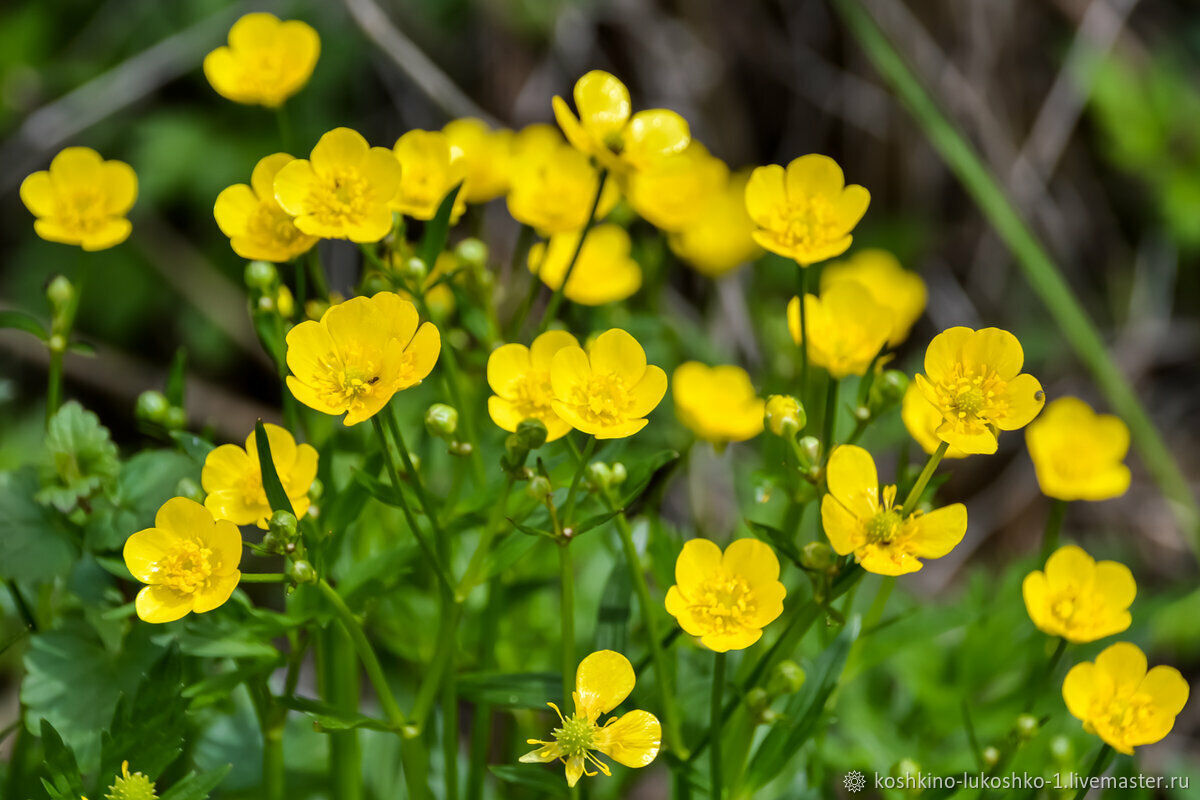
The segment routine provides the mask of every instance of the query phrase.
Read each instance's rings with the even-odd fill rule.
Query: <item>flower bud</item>
[[[311,501],[316,502],[323,496],[324,488],[323,482],[318,478],[314,478],[307,493]]]
[[[920,795],[919,779],[920,764],[911,758],[905,758],[895,763],[891,770],[892,776],[900,780],[903,793],[909,797]]]
[[[65,352],[67,345],[67,340],[65,336],[56,333],[56,334],[51,335],[46,344],[51,352]]]
[[[184,477],[178,482],[175,489],[176,496],[185,497],[198,503],[203,503],[205,498],[205,493],[202,488],[194,479]]]
[[[268,295],[261,295],[257,301],[257,311],[264,313],[270,313],[276,310],[276,306],[275,299]]]
[[[291,319],[295,313],[295,302],[293,294],[288,286],[281,284],[276,294],[275,300],[277,309],[280,315],[286,319]]]
[[[155,390],[146,390],[139,395],[136,402],[135,413],[136,418],[141,421],[162,424],[170,407],[170,403],[162,392]]]
[[[543,502],[553,491],[552,485],[547,477],[540,475],[535,475],[530,478],[526,491],[528,495],[539,502]]]
[[[430,435],[440,438],[447,438],[453,436],[458,426],[458,411],[453,407],[443,403],[435,403],[428,408],[424,419],[426,428]]]
[[[250,261],[244,271],[244,280],[247,287],[265,292],[270,290],[278,280],[278,273],[274,264],[264,261]]]
[[[58,274],[46,285],[46,296],[56,315],[60,314],[68,307],[75,297],[75,287],[66,276]]]
[[[295,515],[291,512],[286,510],[280,509],[273,513],[268,523],[268,529],[285,540],[290,540],[296,536],[298,521]]]
[[[754,687],[745,694],[744,702],[754,716],[758,716],[769,706],[771,699],[767,691],[760,687]]]
[[[360,287],[361,293],[365,296],[371,296],[383,291],[388,291],[392,289],[392,284],[385,276],[378,272],[373,272],[365,276]]]
[[[487,245],[477,238],[472,237],[460,241],[455,249],[455,254],[461,264],[474,269],[481,269],[486,266],[489,255]]]
[[[623,463],[619,462],[616,462],[611,465],[611,482],[613,486],[621,485],[627,478],[627,471]]]
[[[767,691],[774,696],[781,696],[795,693],[802,687],[806,680],[806,671],[793,660],[785,660],[776,666],[773,670],[767,686]]]
[[[1037,732],[1040,726],[1037,718],[1032,715],[1027,713],[1023,713],[1017,717],[1015,724],[1015,730],[1018,736],[1022,739],[1027,740],[1033,737]]]
[[[309,319],[319,321],[330,306],[329,302],[319,298],[309,299],[305,304],[305,316]]]
[[[1001,754],[999,750],[994,746],[987,746],[982,753],[982,758],[985,765],[989,768],[993,767],[999,762]]]
[[[449,443],[448,451],[453,455],[465,457],[470,456],[473,452],[473,446],[470,442],[456,440]]]
[[[515,434],[520,441],[522,446],[529,450],[537,450],[545,444],[548,434],[545,424],[539,419],[530,418],[519,423]]]
[[[607,488],[612,484],[613,476],[611,468],[604,462],[596,461],[589,464],[586,469],[586,475],[589,482],[598,489],[602,490]]]
[[[885,409],[901,402],[910,382],[909,378],[905,373],[898,370],[886,370],[873,381],[869,393],[869,406],[876,414]]]
[[[1073,747],[1069,738],[1061,734],[1051,739],[1049,750],[1054,760],[1060,763],[1070,763],[1074,761]]]
[[[793,436],[805,427],[807,420],[804,408],[796,398],[789,395],[771,395],[768,399],[765,406],[764,420],[767,428],[774,434],[778,436]]]
[[[807,544],[802,548],[800,560],[803,567],[809,570],[820,572],[825,572],[832,568],[836,562],[836,554],[827,543],[814,541]]]
[[[401,273],[403,277],[419,285],[425,278],[428,274],[428,267],[422,259],[414,256],[405,260],[401,268]]]
[[[317,573],[309,561],[303,559],[299,559],[292,562],[288,570],[288,576],[295,584],[315,583],[318,579]]]
[[[181,430],[187,426],[187,414],[183,408],[176,406],[170,406],[167,411],[164,418],[163,423],[169,430]]]

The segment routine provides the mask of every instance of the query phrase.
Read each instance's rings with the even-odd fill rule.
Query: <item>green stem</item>
[[[1041,563],[1043,564],[1057,547],[1067,507],[1067,502],[1056,498],[1052,503],[1047,519],[1041,550]]]
[[[643,623],[646,630],[651,657],[656,675],[668,743],[680,760],[687,760],[689,756],[680,728],[677,708],[673,694],[657,619],[654,613],[656,608],[651,596],[632,535],[632,527],[623,511],[615,516],[625,559],[632,579]],[[619,507],[610,490],[604,489],[604,497],[611,510],[616,511]]]
[[[710,739],[712,743],[710,757],[711,797],[715,800],[721,800],[723,793],[722,754],[723,693],[725,681],[726,652],[716,652],[710,699]]]
[[[492,717],[492,705],[485,703],[476,703],[473,713],[466,793],[467,800],[482,800],[484,780],[491,741]],[[477,656],[478,670],[486,672],[494,667],[494,653],[499,623],[498,617],[502,607],[503,588],[496,578],[487,581]]]
[[[597,440],[589,436],[582,453],[576,453],[578,461],[576,470],[574,474],[565,499],[561,519],[564,526],[570,525],[572,515],[576,502],[578,490],[588,463],[595,451]],[[568,438],[567,443],[574,450]]]
[[[905,518],[910,515],[919,501],[929,481],[946,452],[948,448],[948,443],[943,441],[939,443],[937,450],[929,457],[922,471],[907,496],[900,511],[901,518]]]
[[[418,689],[412,713],[412,728],[418,731],[423,729],[444,678],[453,665],[453,660],[458,624],[463,612],[463,607],[461,603],[454,602],[443,606],[439,628],[439,636],[431,662]]]
[[[312,282],[313,290],[320,299],[328,301],[330,296],[323,265],[320,256],[318,243],[313,246],[308,253],[306,258],[308,269]]]
[[[799,347],[801,363],[800,368],[800,398],[802,405],[807,399],[809,367],[809,362],[807,350],[807,327],[805,303],[805,298],[807,293],[808,275],[808,266],[797,262],[800,271],[799,278],[799,296],[798,311],[800,330],[800,340]]]
[[[858,0],[833,0],[833,4],[860,45],[923,129],[930,142],[965,187],[1014,256],[1025,277],[1117,413],[1127,423],[1141,458],[1167,498],[1196,556],[1200,559],[1200,508],[1184,474],[1130,385],[1108,352],[1105,342],[1041,242],[1037,239],[967,139],[955,128]]]
[[[355,653],[348,629],[343,626],[331,626],[318,633],[317,650],[318,680],[323,699],[336,708],[352,713],[358,711],[361,689]],[[363,797],[362,756],[357,730],[329,732],[331,782],[335,797],[357,800]]]
[[[829,454],[833,450],[837,411],[838,394],[841,381],[830,375],[828,381],[824,413],[822,443],[825,453]]]
[[[385,417],[386,424],[396,445],[405,469],[418,500],[430,523],[435,537],[440,542],[445,541],[445,534],[440,525],[436,510],[419,474],[415,467],[409,450],[401,433],[396,417],[395,409],[392,407],[382,413]]]
[[[443,776],[444,786],[443,799],[448,800],[458,800],[459,731],[458,726],[458,702],[453,651],[445,671],[441,689],[442,701],[441,705],[442,725],[442,748],[444,772]]]
[[[1074,796],[1074,800],[1083,800],[1089,792],[1092,780],[1102,774],[1107,768],[1114,757],[1115,753],[1110,745],[1104,743],[1098,752],[1089,769],[1087,779]]]
[[[284,800],[286,792],[286,776],[283,743],[284,725],[271,723],[263,728],[263,746],[262,765],[264,777],[265,800]]]
[[[61,404],[62,390],[62,381],[64,350],[56,347],[50,347],[50,354],[46,406],[46,425],[48,426]]]
[[[509,473],[499,499],[492,507],[491,516],[480,538],[475,551],[454,594],[457,602],[464,602],[469,594],[478,584],[493,542],[500,531],[502,522],[504,520],[509,496],[514,483],[514,477]]]
[[[575,608],[574,575],[573,566],[569,548],[569,541],[562,541],[558,543],[561,592],[561,605],[560,609],[561,627],[562,702],[564,709],[572,696],[576,668],[574,612]]]
[[[1054,651],[1039,675],[1035,679],[1026,694],[1026,701],[1023,708],[1023,713],[1029,713],[1039,697],[1043,692],[1047,684],[1051,682],[1053,676],[1067,649],[1068,641],[1064,638],[1060,638]]]
[[[291,153],[294,145],[292,134],[290,119],[286,108],[286,104],[282,104],[275,109],[275,115],[280,137],[281,145],[284,151]]]
[[[240,582],[245,583],[274,583],[283,582],[286,578],[285,574],[275,573],[242,573],[240,577]]]
[[[554,292],[544,312],[537,333],[543,333],[555,317],[564,297],[565,289],[577,263],[586,238],[596,220],[596,216],[607,178],[607,170],[601,169],[598,176],[597,187],[587,222],[580,233],[580,236],[561,282]],[[547,251],[550,246],[547,242]]]

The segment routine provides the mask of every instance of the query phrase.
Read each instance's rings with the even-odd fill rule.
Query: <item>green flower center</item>
[[[889,544],[894,540],[899,532],[903,522],[899,512],[892,510],[886,510],[878,513],[869,520],[866,526],[868,540],[872,543]]]
[[[158,800],[154,784],[147,776],[140,772],[129,773],[127,761],[122,766],[122,775],[117,777],[106,795],[107,800]]]
[[[562,728],[554,729],[553,735],[567,757],[585,755],[588,750],[593,747],[597,726],[585,717],[578,714],[564,720]]]

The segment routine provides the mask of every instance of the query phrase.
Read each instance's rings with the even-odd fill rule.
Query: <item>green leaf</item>
[[[268,438],[262,420],[256,422],[255,430],[256,445],[262,477],[263,485],[272,510],[276,511],[283,510],[295,513],[294,509],[275,468]]]
[[[608,522],[624,511],[624,509],[616,509],[616,510],[595,515],[574,526],[574,531],[573,536],[577,536],[599,526]]]
[[[286,707],[306,714],[312,719],[319,732],[338,732],[363,728],[375,730],[393,732],[397,728],[384,721],[351,711],[347,711],[327,703],[312,699],[293,696],[279,697],[279,702]]]
[[[461,675],[456,683],[461,696],[475,702],[509,709],[545,709],[547,702],[561,703],[562,683],[560,672],[534,672],[512,673],[482,672]]]
[[[782,553],[799,566],[800,560],[800,552],[791,536],[770,525],[745,518],[745,522],[755,535],[773,545],[777,551]]]
[[[507,521],[516,528],[518,532],[529,536],[540,537],[544,537],[552,539],[557,539],[556,535],[552,532],[527,525],[510,517],[506,517]]]
[[[614,564],[606,580],[601,597],[595,635],[594,650],[610,649],[619,652],[626,652],[628,641],[628,633],[631,614],[631,602],[633,594],[632,581],[627,566],[623,560],[617,560]]]
[[[118,702],[111,725],[101,735],[101,776],[118,773],[123,761],[129,761],[133,770],[142,772],[155,781],[182,752],[187,728],[186,710],[188,702],[182,693],[182,661],[177,650],[172,649],[149,670],[133,695],[123,696]]]
[[[36,495],[38,502],[53,506],[65,514],[73,510],[81,498],[87,498],[111,486],[120,469],[117,446],[112,442],[109,431],[101,424],[97,415],[84,409],[78,402],[70,401],[63,405],[50,420],[45,441],[53,471],[46,484]]]
[[[179,347],[176,351],[172,361],[166,386],[165,395],[172,406],[184,407],[187,358],[187,351],[185,347]]]
[[[206,800],[213,789],[219,785],[231,769],[231,764],[226,766],[200,773],[191,773],[177,784],[160,796],[160,800]]]
[[[442,201],[433,219],[426,223],[422,239],[418,249],[418,255],[424,262],[428,269],[432,272],[438,256],[444,249],[447,241],[450,225],[450,219],[456,199],[462,187],[461,182],[451,190]]]
[[[68,571],[76,554],[76,546],[56,515],[33,500],[40,483],[33,468],[27,467],[14,472],[0,473],[0,517],[4,530],[0,538],[0,578],[29,581],[40,581],[63,575]]]
[[[556,764],[557,769],[547,769],[547,765],[527,764],[517,764],[515,765],[491,765],[488,770],[501,781],[534,790],[543,793],[562,797],[568,794],[566,779],[561,766]]]
[[[154,641],[164,646],[174,643],[187,655],[206,658],[233,658],[276,659],[280,654],[270,642],[271,634],[280,632],[255,630],[244,621],[233,619],[227,615],[217,616],[207,615],[188,619],[184,625],[156,631],[153,635]]]
[[[653,494],[666,486],[666,481],[679,463],[680,453],[673,450],[663,450],[639,463],[637,472],[639,476],[632,484],[633,488],[625,494],[623,504],[628,516],[632,518],[640,513],[642,508],[648,504]]]
[[[365,489],[369,495],[386,505],[399,508],[403,507],[402,499],[397,497],[396,489],[391,485],[380,480],[375,475],[362,470],[355,470],[354,475],[354,481]]]
[[[43,779],[42,783],[53,800],[78,800],[83,793],[82,777],[74,754],[64,743],[58,732],[48,720],[42,718],[40,730],[45,769],[49,776],[49,781]]]
[[[168,500],[175,496],[179,481],[184,478],[198,479],[200,466],[188,456],[175,450],[148,450],[136,454],[122,466],[111,502],[98,503],[86,526],[86,543],[92,551],[119,550],[131,534],[152,526],[158,509]]]
[[[485,573],[485,580],[498,576],[515,564],[529,552],[540,537],[521,537],[508,535],[493,547],[487,558]]]
[[[209,440],[187,431],[173,431],[169,434],[182,451],[199,464],[203,465],[208,455],[216,446]]]
[[[0,312],[0,329],[13,329],[27,332],[43,341],[47,340],[49,336],[42,324],[33,316],[17,310],[5,310]]]

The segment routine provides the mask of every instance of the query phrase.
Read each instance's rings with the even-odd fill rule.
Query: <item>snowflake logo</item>
[[[866,785],[866,780],[863,773],[857,770],[853,770],[845,774],[843,781],[845,789],[852,793],[857,793],[863,790]]]

